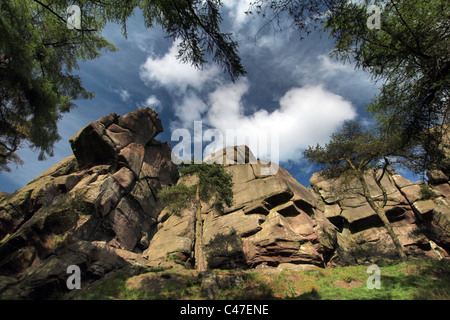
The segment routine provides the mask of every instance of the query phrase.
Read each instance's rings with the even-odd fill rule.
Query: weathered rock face
[[[81,265],[84,280],[97,277],[93,270],[103,270],[102,274],[125,265],[132,252],[138,253],[147,247],[142,235],[152,235],[156,229],[157,219],[160,210],[156,194],[159,189],[175,182],[178,178],[178,170],[171,160],[171,150],[168,144],[153,139],[162,129],[160,120],[151,108],[137,110],[123,117],[111,114],[89,124],[78,132],[70,141],[74,154],[50,168],[14,194],[2,196],[0,202],[0,274],[20,280],[20,290],[10,288],[9,294],[17,293],[32,297],[65,285],[66,271],[67,266],[73,264]],[[124,259],[119,256],[120,250],[129,252]],[[46,274],[35,270],[47,270]]]
[[[220,215],[211,210],[207,203],[202,205],[204,215],[203,238],[207,263],[210,268],[248,268],[287,265],[299,268],[323,267],[335,264],[344,265],[375,261],[381,259],[398,258],[394,245],[381,221],[363,196],[361,188],[356,181],[326,180],[318,173],[313,175],[311,183],[315,191],[303,187],[282,167],[273,175],[260,174],[269,164],[256,160],[248,148],[230,147],[204,159],[208,162],[226,161],[225,168],[233,177],[234,204]],[[433,200],[422,200],[419,186],[397,174],[383,177],[382,183],[387,191],[388,199],[385,211],[408,256],[438,258],[448,256],[448,204],[448,183],[432,187],[439,196]],[[184,261],[192,261],[195,238],[194,226],[195,220],[193,210],[186,210],[179,216],[169,216],[164,210],[158,219],[160,228],[144,254],[151,260],[159,260],[169,256],[177,257]],[[375,199],[382,200],[382,194],[375,182],[367,175],[370,191]]]
[[[334,259],[337,263],[346,264],[359,263],[367,261],[375,261],[381,257],[386,258],[396,258],[396,253],[394,245],[381,221],[362,194],[362,188],[356,179],[349,181],[345,181],[341,178],[331,180],[323,178],[320,173],[315,173],[309,181],[318,195],[320,203],[319,207],[338,230],[338,245]],[[435,200],[423,200],[420,185],[412,182],[393,172],[384,176],[381,182],[387,193],[387,203],[385,207],[385,212],[408,256],[439,258],[448,255],[448,238],[449,234],[448,221],[450,217],[448,191],[447,193],[448,183],[437,186],[432,186],[433,190],[443,190]],[[383,201],[382,193],[370,174],[365,174],[371,196],[377,201]]]
[[[441,160],[440,166],[428,171],[427,173],[428,179],[431,184],[443,184],[447,183],[450,179],[450,124],[446,124],[433,128],[431,131],[438,130],[441,137],[440,145],[438,147],[442,152],[445,158]]]
[[[171,160],[170,144],[155,140],[155,136],[162,131],[161,121],[152,109],[144,108],[123,116],[111,114],[89,124],[70,139],[74,154],[56,164],[14,194],[0,193],[0,296],[5,297],[48,298],[53,294],[67,291],[67,267],[74,264],[80,267],[83,286],[94,282],[119,269],[137,273],[150,266],[193,266],[195,257],[195,213],[193,208],[172,216],[158,204],[157,191],[178,182],[178,170]],[[363,197],[358,183],[326,180],[316,173],[311,179],[312,190],[301,185],[284,169],[256,159],[246,146],[226,148],[206,158],[207,162],[225,162],[225,170],[232,174],[234,204],[219,214],[206,203],[202,203],[204,255],[209,269],[262,268],[308,270],[337,264],[344,265],[397,257],[393,244],[381,222]],[[447,257],[450,249],[450,186],[447,181],[433,182],[431,199],[424,199],[420,186],[396,174],[383,177],[382,183],[388,192],[386,213],[409,256],[440,258]],[[381,191],[369,180],[371,194],[381,200]],[[188,185],[196,183],[195,177],[183,177],[182,181]]]
[[[325,266],[327,260],[334,249],[333,245],[336,240],[336,229],[317,208],[317,199],[313,193],[301,185],[284,169],[280,168],[275,175],[261,175],[268,164],[257,160],[248,149],[241,153],[237,148],[234,156],[229,157],[225,169],[232,174],[234,184],[233,191],[234,203],[232,207],[225,209],[223,214],[219,215],[206,204],[202,205],[204,215],[203,230],[203,238],[205,257],[210,268],[247,268],[262,265],[276,266],[282,263],[304,264],[320,266]],[[164,210],[158,219],[161,223],[159,231],[155,235],[145,253],[149,260],[157,260],[174,254],[186,261],[193,258],[194,238],[194,210],[186,210],[179,216],[168,216]],[[215,154],[225,155],[225,151]],[[215,158],[209,157],[205,161]]]

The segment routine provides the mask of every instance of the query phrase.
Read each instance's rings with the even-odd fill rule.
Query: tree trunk
[[[197,186],[195,202],[196,204],[196,219],[195,242],[195,262],[197,270],[200,272],[206,271],[206,267],[203,252],[203,219],[201,209],[201,204],[199,192],[199,186]]]
[[[395,246],[397,253],[402,261],[407,259],[407,258],[403,247],[393,229],[390,222],[387,217],[384,211],[384,205],[382,206],[377,205],[370,195],[370,192],[364,177],[364,173],[358,173],[358,178],[362,186],[364,195],[370,206],[374,210],[381,220],[388,233],[392,240]],[[387,199],[386,189],[380,188],[383,193],[384,199]],[[384,201],[385,204],[388,201]]]
[[[379,216],[393,241],[396,248],[397,253],[399,256],[401,260],[406,260],[407,258],[403,247],[393,229],[384,211],[384,207],[381,207],[376,210],[377,215]]]

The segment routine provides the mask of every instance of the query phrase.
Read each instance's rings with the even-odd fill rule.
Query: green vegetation
[[[180,299],[187,298],[196,299],[200,298],[200,283],[189,273],[176,273],[156,268],[149,272],[138,276],[132,277],[123,272],[117,272],[106,278],[99,284],[88,289],[77,292],[75,291],[69,293],[66,297],[68,299],[96,300],[144,300],[167,299]]]
[[[331,178],[344,177],[356,178],[362,189],[362,194],[369,204],[371,208],[379,217],[395,245],[398,254],[401,259],[405,260],[406,256],[403,247],[393,229],[390,222],[387,217],[384,209],[388,201],[387,189],[382,185],[382,180],[388,169],[390,163],[388,157],[395,148],[396,142],[394,138],[387,139],[373,131],[363,130],[360,124],[355,121],[347,121],[343,125],[340,131],[332,134],[331,141],[323,147],[319,145],[315,147],[310,147],[303,152],[304,157],[313,163],[317,163],[325,169],[323,173]],[[383,201],[376,201],[376,198],[371,193],[367,179],[371,179],[375,182],[383,197]],[[370,178],[366,174],[371,174]]]
[[[321,299],[327,300],[368,299],[397,300],[430,299],[434,300],[443,299],[450,300],[450,264],[445,261],[411,260],[407,262],[396,263],[379,261],[378,265],[381,270],[381,289],[368,289],[366,285],[367,280],[370,275],[366,273],[367,265],[342,267],[300,272],[286,270],[276,273],[261,271],[244,271],[214,270],[219,286],[219,290],[216,298],[229,300],[238,299],[300,299],[304,300]],[[105,278],[100,284],[78,292],[71,292],[64,298],[71,299],[121,299],[125,300],[146,299],[203,299],[201,292],[201,280],[196,276],[197,272],[192,270],[162,270],[158,269],[134,277],[118,272],[112,277]]]
[[[420,189],[419,193],[420,193],[421,200],[427,200],[436,198],[436,195],[434,191],[433,191],[428,183],[424,183],[420,185]]]
[[[371,75],[373,81],[380,84],[380,91],[369,104],[369,108],[384,136],[388,137],[392,135],[399,137],[400,148],[396,150],[397,156],[403,156],[402,151],[415,147],[415,153],[408,153],[408,159],[404,164],[419,173],[432,168],[439,168],[446,156],[441,147],[442,137],[448,133],[448,125],[450,112],[448,100],[449,92],[450,63],[448,49],[450,44],[449,27],[450,6],[447,0],[436,0],[432,1],[418,0],[399,1],[395,0],[370,0],[358,1],[336,0],[306,0],[302,1],[284,0],[254,0],[248,13],[254,12],[265,18],[275,29],[286,16],[292,21],[292,27],[301,33],[301,38],[317,28],[324,30],[335,42],[331,56],[345,62],[349,62]],[[369,5],[376,5],[380,10],[380,28],[369,28],[367,24],[369,16],[367,10]]]
[[[223,212],[224,204],[230,207],[233,202],[233,193],[232,189],[233,185],[232,176],[226,172],[222,165],[201,163],[196,165],[192,163],[180,169],[181,179],[186,178],[191,179],[192,185],[188,186],[182,181],[159,192],[158,196],[162,204],[168,209],[171,214],[180,215],[183,210],[195,207],[195,264],[199,271],[205,271],[207,268],[203,251],[204,251],[202,239],[203,237],[203,226],[202,203],[211,203],[213,208],[219,213]]]
[[[232,290],[221,290],[221,298],[228,299],[290,299],[313,300],[322,299],[326,300],[371,299],[396,300],[427,299],[450,299],[450,265],[446,262],[424,261],[407,262],[388,265],[379,264],[381,271],[381,289],[367,289],[366,282],[369,276],[366,272],[367,266],[353,266],[302,272],[284,271],[278,274],[266,275],[259,273],[253,273],[242,286],[242,289],[236,288]]]
[[[442,136],[448,133],[448,126],[441,126],[449,121],[449,106],[448,102],[450,69],[448,50],[450,44],[449,29],[450,4],[446,0],[426,1],[422,0],[394,1],[377,0],[360,2],[339,1],[325,23],[325,28],[336,41],[333,55],[344,61],[354,61],[358,67],[371,74],[374,80],[381,82],[380,92],[368,107],[386,136],[400,136],[401,145],[406,148],[413,146],[419,147],[409,157],[405,164],[417,172],[422,172],[435,166],[439,167],[445,157],[441,147]],[[367,6],[373,2],[382,9],[380,30],[371,30],[366,26],[367,18]],[[401,148],[396,152],[401,156]]]
[[[115,46],[102,36],[101,30],[109,23],[115,23],[121,27],[123,35],[127,37],[127,21],[138,8],[142,12],[146,28],[151,28],[159,24],[169,37],[180,40],[178,58],[182,61],[200,68],[206,63],[206,56],[211,56],[212,60],[228,72],[233,81],[245,73],[238,54],[236,42],[232,40],[231,34],[220,32],[220,26],[222,19],[219,11],[223,3],[217,0],[203,1],[199,0],[187,1],[183,0],[165,1],[136,0],[124,1],[111,0],[95,1],[80,0],[75,2],[64,0],[13,0],[1,2],[0,9],[0,90],[0,170],[9,170],[9,163],[22,163],[16,152],[26,141],[32,149],[39,151],[39,160],[54,154],[54,143],[60,139],[57,123],[62,116],[76,106],[73,101],[80,99],[91,99],[95,95],[82,86],[81,78],[72,72],[79,68],[78,62],[98,58],[103,52],[118,50]],[[79,6],[81,14],[81,29],[67,29],[68,14],[66,9],[75,4]]]

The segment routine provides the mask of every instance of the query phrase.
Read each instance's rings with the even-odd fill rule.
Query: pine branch
[[[67,20],[62,17],[57,13],[48,5],[45,4],[38,0],[33,0],[37,3],[46,9],[54,15],[65,24],[67,25]],[[94,32],[98,30],[94,29],[74,29],[77,30],[79,32]]]

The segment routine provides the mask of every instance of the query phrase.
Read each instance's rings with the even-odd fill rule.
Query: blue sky
[[[377,92],[377,88],[368,75],[348,64],[344,64],[329,56],[334,44],[324,32],[316,31],[301,41],[299,33],[290,27],[289,20],[281,24],[282,33],[270,26],[260,29],[265,22],[256,15],[245,15],[249,0],[226,1],[222,12],[224,30],[232,32],[239,43],[239,49],[243,64],[248,74],[234,83],[221,68],[210,61],[200,71],[188,64],[183,64],[176,60],[177,42],[166,37],[160,28],[146,29],[139,10],[128,22],[128,38],[124,39],[118,26],[109,24],[103,31],[105,37],[116,45],[118,52],[109,52],[95,60],[80,63],[79,73],[85,88],[96,93],[95,99],[76,101],[77,107],[63,117],[59,124],[61,139],[55,146],[55,156],[44,161],[37,161],[37,154],[25,147],[18,153],[25,163],[8,173],[0,172],[0,190],[10,192],[22,187],[43,171],[72,153],[68,140],[86,124],[112,112],[122,115],[144,106],[155,108],[163,122],[164,132],[156,137],[159,141],[170,141],[173,148],[178,142],[170,140],[173,131],[182,128],[193,132],[194,121],[202,121],[204,128],[217,129],[224,133],[227,129],[259,134],[276,129],[279,137],[279,164],[286,169],[303,185],[309,186],[309,178],[315,169],[300,156],[306,146],[326,143],[331,135],[345,120],[356,119],[367,125],[373,122],[365,111],[366,105]]]

